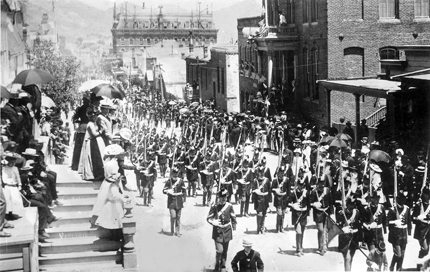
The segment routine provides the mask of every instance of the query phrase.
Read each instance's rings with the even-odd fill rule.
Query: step
[[[96,251],[115,251],[119,250],[122,246],[122,242],[116,241],[112,241],[107,238],[102,238],[87,236],[88,237],[72,238],[50,238],[46,239],[44,243],[39,244],[40,248],[39,249],[40,254],[48,256],[48,254],[57,254],[77,252]]]
[[[94,188],[92,189],[97,190],[100,188],[101,182],[83,181],[67,181],[59,182],[57,181],[56,185],[57,189],[60,188]]]
[[[92,188],[63,188],[59,187],[61,188],[57,188],[58,194],[60,201],[63,199],[81,199],[96,198],[99,191],[100,190],[95,190]]]
[[[132,270],[124,269],[121,264],[116,264],[111,261],[99,261],[99,262],[92,264],[81,263],[66,265],[68,266],[60,265],[39,265],[39,271],[52,272],[109,272],[115,272],[134,271],[138,270]]]
[[[53,266],[57,265],[72,266],[70,264],[84,263],[88,264],[92,264],[100,262],[111,262],[111,265],[120,264],[122,260],[122,256],[121,252],[115,251],[97,252],[99,251],[87,251],[83,252],[62,253],[58,254],[51,254],[44,256],[39,257],[39,266]]]
[[[64,205],[60,205],[54,208],[54,213],[61,212],[75,212],[92,211],[94,203],[96,202],[96,198],[84,198],[82,199],[62,199],[60,202]]]
[[[59,238],[75,238],[92,236],[93,237],[106,238],[110,236],[110,231],[106,229],[100,228],[91,228],[88,220],[87,222],[80,224],[63,225],[45,229],[52,239]]]
[[[50,224],[52,227],[65,225],[74,224],[88,223],[89,225],[89,220],[91,219],[92,215],[91,216],[91,211],[71,212],[64,211],[62,212],[54,212],[55,216],[60,217],[61,219],[57,221]]]

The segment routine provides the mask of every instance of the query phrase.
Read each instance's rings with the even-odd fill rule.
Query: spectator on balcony
[[[279,26],[282,27],[287,25],[287,21],[285,15],[284,16],[283,11],[280,10],[278,11],[279,15]]]
[[[354,129],[352,127],[352,123],[349,121],[346,122],[346,126],[343,130],[343,133],[349,135],[352,139],[351,143],[352,142],[353,143],[355,142],[355,138]]]
[[[365,137],[369,137],[369,129],[366,123],[367,123],[367,121],[366,119],[362,119],[360,125],[358,133],[358,140],[360,141]]]

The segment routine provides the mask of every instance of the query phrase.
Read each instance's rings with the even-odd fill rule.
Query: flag
[[[343,232],[341,228],[337,225],[329,215],[326,215],[326,219],[327,233],[327,246],[338,234],[342,234]]]

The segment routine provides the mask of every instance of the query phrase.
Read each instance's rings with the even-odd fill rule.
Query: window
[[[416,18],[428,18],[429,16],[429,11],[430,7],[429,4],[429,0],[415,0],[414,3],[414,13]]]
[[[303,10],[303,23],[308,23],[309,21],[308,15],[309,5],[308,0],[302,0],[303,2],[303,6],[302,4]]]
[[[123,45],[125,44],[125,39],[123,38],[120,39],[120,44]]]
[[[221,68],[221,92],[224,96],[225,92],[225,69],[223,68]]]
[[[130,45],[133,45],[133,40],[134,39],[130,38]]]
[[[397,19],[399,18],[398,14],[399,0],[379,0],[379,15],[381,19]]]
[[[295,22],[294,9],[294,0],[287,0],[287,6],[286,19],[288,24],[293,24]]]
[[[140,45],[143,45],[144,43],[144,39],[142,38],[140,38]]]
[[[310,84],[312,92],[312,99],[319,99],[319,93],[318,86],[316,82],[319,78],[318,66],[319,58],[318,50],[317,48],[313,48],[311,52],[312,71],[311,76]]]
[[[303,48],[302,56],[303,58],[305,70],[304,77],[304,89],[306,97],[311,97],[310,90],[310,85],[309,87],[310,79],[310,70],[311,68],[309,64],[309,59],[308,50],[307,48]]]
[[[220,93],[220,87],[221,83],[220,85],[221,75],[221,71],[220,67],[217,67],[217,79],[218,85],[217,83],[218,87],[218,93]]]
[[[151,44],[151,39],[149,38],[147,38],[146,42],[147,40],[147,44]]]
[[[317,0],[311,0],[311,22],[317,22],[318,20],[318,9]]]
[[[399,53],[397,49],[393,48],[384,48],[380,49],[380,60],[387,59],[399,59]]]

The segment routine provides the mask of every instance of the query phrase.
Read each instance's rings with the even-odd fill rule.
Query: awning
[[[331,90],[350,93],[355,94],[381,98],[390,99],[392,94],[401,91],[400,87],[401,83],[396,81],[392,81],[379,79],[359,79],[357,80],[320,80],[316,82],[320,83],[326,90]]]

